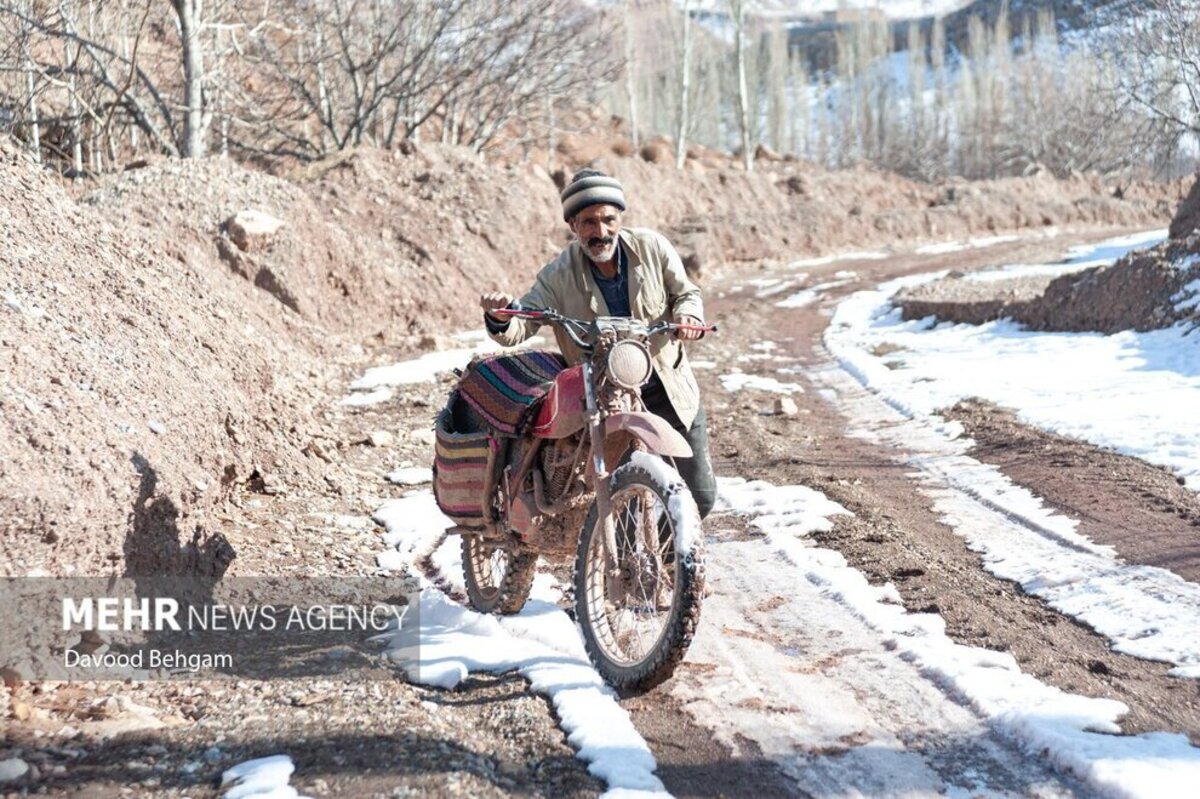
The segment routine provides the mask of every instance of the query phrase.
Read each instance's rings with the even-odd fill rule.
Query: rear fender
[[[660,416],[646,412],[619,412],[608,416],[605,423],[606,438],[619,432],[624,432],[636,437],[643,442],[651,453],[673,457],[693,457],[693,451],[686,439]]]

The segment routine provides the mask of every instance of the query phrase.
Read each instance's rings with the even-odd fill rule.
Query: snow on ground
[[[1194,310],[1200,307],[1200,278],[1185,285],[1176,296],[1172,298],[1178,311],[1185,311]]]
[[[1200,432],[1191,409],[1200,406],[1200,339],[1185,336],[1180,328],[1144,334],[1125,333],[1112,336],[1031,333],[1007,321],[978,326],[902,322],[888,300],[903,281],[896,281],[869,292],[860,292],[839,305],[825,342],[842,366],[813,374],[852,419],[857,434],[894,446],[915,468],[942,516],[983,556],[986,568],[1108,636],[1117,651],[1174,664],[1174,675],[1200,678],[1200,588],[1163,569],[1124,564],[1109,547],[1098,546],[1076,532],[1077,522],[1047,510],[1036,496],[1010,482],[998,469],[966,456],[972,442],[961,438],[961,425],[946,422],[935,412],[965,397],[979,396],[1016,409],[1027,422],[1172,466],[1196,487],[1200,468]],[[888,355],[872,355],[885,343]]]
[[[996,236],[994,237],[974,238],[964,242],[952,241],[926,245],[917,248],[914,252],[922,255],[951,253],[971,249],[979,249],[1020,240],[1018,236]]]
[[[465,366],[477,352],[487,351],[500,348],[496,346],[489,348],[482,344],[483,349],[454,349],[428,353],[414,360],[369,369],[363,376],[351,384],[351,391],[368,391],[395,386],[436,381],[437,375]]]
[[[1169,230],[1164,228],[1146,231],[1110,239],[1094,244],[1087,244],[1070,247],[1067,252],[1066,260],[1077,263],[1084,262],[1095,264],[1103,264],[1112,263],[1133,250],[1152,247],[1168,239]]]
[[[880,260],[890,257],[890,253],[885,251],[862,251],[860,252],[849,252],[807,259],[803,259],[792,261],[787,264],[788,269],[800,269],[826,265],[840,261]]]
[[[742,292],[748,287],[754,290],[755,297],[761,299],[771,297],[789,290],[798,285],[807,275],[799,274],[790,279],[778,278],[758,278],[748,280],[745,285],[735,285],[730,289],[735,292]]]
[[[791,295],[783,300],[774,304],[778,307],[791,309],[801,308],[816,302],[825,291],[845,285],[852,281],[853,277],[848,277],[818,284]]]
[[[726,391],[735,392],[745,389],[757,390],[788,395],[799,393],[803,393],[803,388],[798,383],[784,383],[769,377],[747,374],[741,371],[719,376],[723,387]]]
[[[785,562],[765,557],[753,541],[711,546],[709,573],[744,582],[743,594],[760,587],[781,593],[777,600],[732,613],[723,623],[739,626],[766,607],[803,612],[795,630],[782,618],[770,618],[767,629],[792,646],[762,647],[753,631],[713,641],[703,624],[687,660],[715,660],[714,678],[673,690],[695,709],[725,714],[715,726],[722,739],[750,738],[813,793],[896,795],[914,793],[1060,795],[1062,790],[1036,766],[1039,755],[1096,791],[1119,796],[1189,796],[1200,777],[1200,752],[1181,735],[1116,736],[1118,719],[1127,709],[1119,702],[1067,694],[1022,673],[1011,655],[956,644],[947,637],[940,615],[906,613],[892,585],[873,586],[837,552],[814,546],[805,536],[813,530],[828,529],[833,516],[847,512],[820,493],[804,487],[721,478],[718,510],[748,515],[765,536],[762,543]],[[728,651],[740,646],[760,649],[755,657],[727,671]],[[872,642],[841,616],[847,612],[882,636]],[[764,670],[787,691],[744,679],[756,670]],[[993,729],[1020,751],[1006,753],[990,736]],[[781,719],[776,701],[800,705],[790,717]],[[727,546],[736,569],[724,572],[718,560]],[[976,715],[963,714],[951,697],[961,697]],[[745,708],[769,707],[768,722]],[[723,614],[706,600],[706,621]],[[803,662],[805,655],[820,661],[817,670]],[[730,597],[719,585],[714,597]],[[825,678],[853,678],[849,683]],[[780,653],[793,662],[779,663]]]
[[[432,473],[430,467],[426,466],[409,466],[396,469],[387,475],[387,480],[392,483],[398,485],[410,486],[430,483],[432,479]]]
[[[294,762],[288,755],[276,755],[243,762],[222,772],[221,788],[225,790],[221,799],[302,799],[295,788],[289,785],[290,776],[295,770]]]
[[[386,402],[393,397],[393,392],[384,386],[373,390],[358,391],[340,400],[338,404],[342,406],[359,407],[374,405]]]

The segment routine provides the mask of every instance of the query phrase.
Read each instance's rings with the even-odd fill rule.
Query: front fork
[[[585,390],[585,396],[595,478],[595,500],[599,519],[602,526],[605,555],[605,566],[610,580],[619,580],[620,576],[617,561],[617,547],[615,525],[612,516],[610,477],[605,460],[605,431],[603,415],[598,406],[594,385],[592,365],[585,360],[582,364]]]

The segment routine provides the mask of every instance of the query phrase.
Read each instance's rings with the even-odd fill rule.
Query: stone
[[[776,399],[774,406],[774,414],[781,415],[790,417],[795,416],[799,413],[799,409],[795,401],[789,397],[781,397]]]
[[[392,447],[395,443],[395,437],[392,433],[385,431],[374,431],[369,436],[368,440],[371,445],[375,447]]]
[[[24,681],[22,676],[22,672],[11,666],[6,666],[0,669],[0,679],[7,688],[12,689],[20,686]]]
[[[249,252],[265,249],[271,244],[275,236],[284,224],[283,220],[265,212],[252,209],[244,209],[233,216],[224,224],[229,237],[238,248],[244,252]]]
[[[27,774],[30,768],[28,764],[23,760],[19,758],[11,758],[0,761],[0,782],[9,782],[19,779]]]
[[[268,474],[263,477],[263,484],[262,493],[269,495],[281,495],[287,493],[287,487],[284,481],[278,476],[274,474]]]

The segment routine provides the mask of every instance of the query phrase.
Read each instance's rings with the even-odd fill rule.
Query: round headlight
[[[610,351],[607,360],[607,370],[610,377],[617,385],[627,389],[638,389],[649,379],[652,367],[650,353],[643,343],[633,340],[624,340],[615,344]]]

